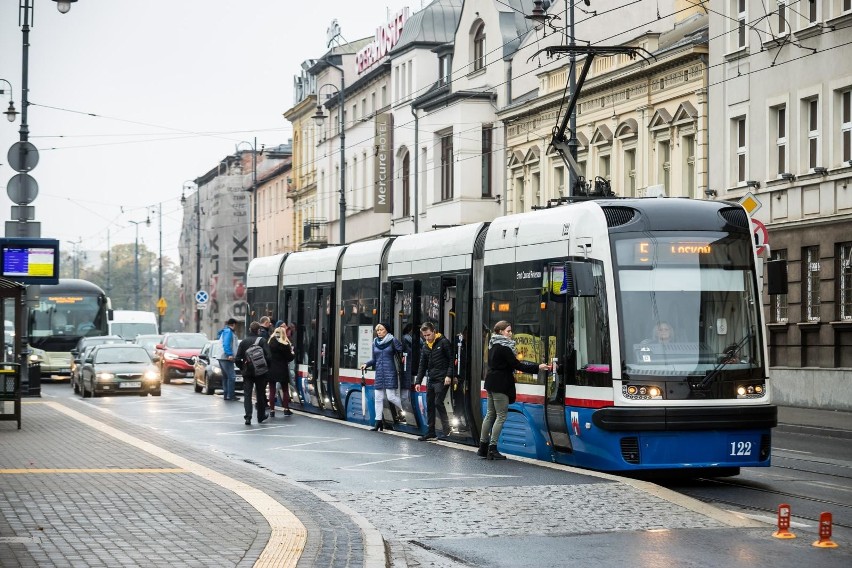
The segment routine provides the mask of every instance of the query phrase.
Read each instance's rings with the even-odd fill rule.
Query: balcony
[[[305,250],[324,248],[328,246],[328,235],[327,231],[328,223],[327,219],[315,218],[305,220],[303,227],[303,237],[300,249]]]

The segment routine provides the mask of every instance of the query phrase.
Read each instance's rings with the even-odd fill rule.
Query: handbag
[[[393,357],[394,365],[397,375],[401,376],[403,369],[403,357],[402,353],[398,351],[394,351]]]

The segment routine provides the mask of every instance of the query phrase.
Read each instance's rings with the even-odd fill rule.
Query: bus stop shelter
[[[22,364],[26,363],[25,357],[22,353],[21,339],[24,335],[22,331],[26,329],[26,288],[23,284],[0,277],[0,313],[4,322],[4,342],[0,364],[0,420],[5,421],[13,420],[17,422],[17,428],[21,429],[21,401],[22,393],[21,374]]]

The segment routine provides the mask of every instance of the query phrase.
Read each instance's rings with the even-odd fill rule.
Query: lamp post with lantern
[[[345,95],[345,86],[343,70],[336,65],[329,63],[329,65],[340,70],[341,76],[341,84],[339,88],[331,84],[325,84],[317,89],[317,94],[323,87],[329,87],[335,90],[338,97],[339,131],[340,145],[340,170],[339,207],[340,223],[339,227],[340,239],[340,245],[346,244],[345,233],[346,204],[345,187],[345,125],[344,121]],[[318,104],[316,112],[312,117],[315,121],[318,127],[322,127],[326,117],[321,104]]]

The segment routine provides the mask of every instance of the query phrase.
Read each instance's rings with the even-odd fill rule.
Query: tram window
[[[515,297],[515,312],[503,318],[511,322],[514,330],[513,338],[515,342],[519,358],[525,361],[539,363],[545,361],[545,347],[542,335],[540,320],[541,315],[540,296],[538,290],[531,292],[527,291],[519,292]],[[520,373],[516,375],[516,382],[523,384],[543,384],[543,375]]]

